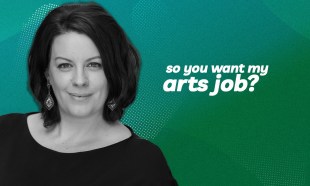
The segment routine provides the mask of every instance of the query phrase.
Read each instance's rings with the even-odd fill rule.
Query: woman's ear
[[[44,74],[47,80],[49,81],[49,73],[47,69]]]

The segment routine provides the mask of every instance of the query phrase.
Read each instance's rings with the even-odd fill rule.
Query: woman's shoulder
[[[133,139],[131,144],[130,142],[130,148],[127,148],[132,151],[132,153],[143,155],[149,154],[153,156],[151,157],[159,157],[163,156],[163,154],[160,148],[155,144],[154,143],[135,134],[134,135],[134,141]]]
[[[165,181],[162,183],[176,183],[173,177],[170,169],[163,152],[157,145],[150,141],[136,136],[132,141],[128,147],[126,156],[128,157],[127,161],[134,166],[127,165],[132,169],[133,172],[140,172],[146,179],[153,180],[158,180]],[[167,184],[162,184],[165,185]],[[175,184],[170,184],[173,185]]]
[[[12,127],[17,125],[15,124],[24,123],[25,119],[25,114],[19,113],[11,113],[7,114],[0,116],[0,126],[1,128],[6,127]]]
[[[134,162],[138,163],[143,167],[145,165],[147,169],[152,168],[162,170],[169,168],[165,157],[161,149],[157,145],[146,139],[140,138],[138,135],[130,144],[127,150],[127,153]]]
[[[161,149],[155,144],[148,140],[138,137],[136,137],[130,144],[128,149],[127,150],[127,154],[130,155],[131,160],[138,163],[142,166],[148,166],[145,168],[151,168],[163,170],[161,169],[167,169],[168,167],[166,159]]]
[[[26,122],[26,114],[18,113],[9,113],[11,114],[7,114],[0,116],[0,140],[5,141],[9,139],[13,139],[17,137],[21,134],[27,131]]]

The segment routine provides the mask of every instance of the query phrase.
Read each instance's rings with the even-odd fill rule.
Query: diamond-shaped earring
[[[113,99],[107,103],[108,108],[112,111],[114,111],[117,106],[117,105],[114,99]]]
[[[44,102],[44,105],[47,110],[51,110],[51,109],[54,105],[54,101],[50,93],[50,86],[51,86],[49,82],[47,82],[48,94]]]

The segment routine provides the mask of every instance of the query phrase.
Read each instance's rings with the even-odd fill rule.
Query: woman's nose
[[[89,85],[89,82],[88,77],[84,69],[85,68],[78,68],[80,69],[76,69],[74,76],[72,79],[73,86],[80,87],[85,87]]]

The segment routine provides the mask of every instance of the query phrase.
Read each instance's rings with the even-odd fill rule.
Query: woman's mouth
[[[81,101],[87,100],[92,94],[85,94],[73,93],[69,93],[69,94],[74,100]]]

